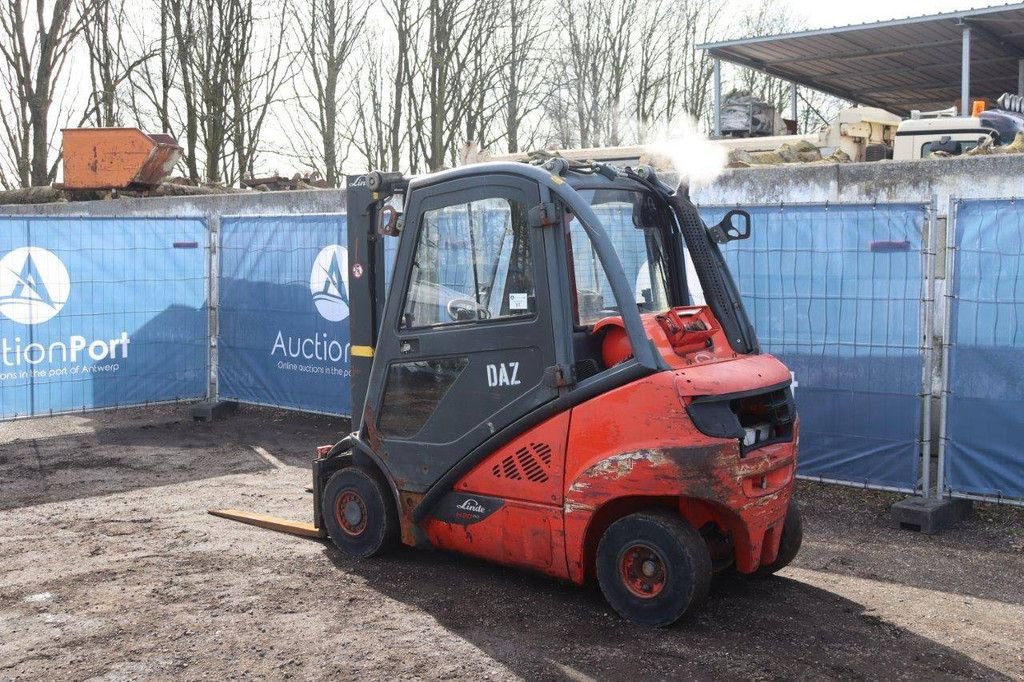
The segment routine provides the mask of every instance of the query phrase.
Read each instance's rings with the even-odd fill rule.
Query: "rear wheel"
[[[638,623],[656,626],[667,626],[677,621],[705,598],[709,590],[713,566],[708,549],[698,532],[677,516],[668,513],[644,512],[629,515],[616,521],[606,530],[599,543],[596,560],[596,572],[601,589],[608,602],[622,617]]]
[[[792,500],[787,511],[780,540],[779,550],[776,559],[770,564],[760,567],[754,575],[761,577],[767,577],[789,565],[797,555],[802,543],[802,519],[798,504]]]
[[[322,517],[329,536],[339,549],[349,555],[363,558],[377,555],[395,544],[398,536],[398,521],[395,506],[391,500],[389,492],[377,476],[358,466],[350,466],[333,473],[325,487],[322,503]]]

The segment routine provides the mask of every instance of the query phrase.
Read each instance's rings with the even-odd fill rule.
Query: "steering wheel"
[[[472,320],[489,319],[490,315],[488,308],[472,299],[466,298],[457,298],[449,301],[446,307],[448,315],[453,322]]]

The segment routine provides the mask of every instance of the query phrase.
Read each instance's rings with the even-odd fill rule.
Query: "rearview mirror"
[[[708,228],[708,233],[712,240],[720,244],[724,244],[736,240],[749,239],[751,232],[751,216],[747,211],[738,209],[728,211],[717,225]],[[741,218],[740,225],[737,224],[736,218]]]
[[[401,230],[401,222],[402,214],[391,205],[385,205],[379,211],[377,216],[378,224],[378,234],[391,237],[398,236]]]
[[[633,214],[632,219],[635,227],[639,229],[650,229],[659,227],[661,223],[661,217],[658,206],[651,194],[645,193],[638,193],[633,203]]]

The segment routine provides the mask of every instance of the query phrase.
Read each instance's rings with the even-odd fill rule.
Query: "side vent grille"
[[[529,447],[523,447],[493,466],[492,473],[496,478],[503,478],[513,480],[523,480],[535,483],[543,483],[549,480],[548,472],[551,466],[552,452],[551,447],[546,444],[531,443]]]

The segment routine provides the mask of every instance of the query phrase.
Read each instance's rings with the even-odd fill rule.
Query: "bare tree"
[[[781,113],[787,112],[790,95],[790,86],[788,82],[751,69],[739,68],[736,77],[736,88],[772,105]],[[743,35],[772,35],[790,32],[800,27],[786,8],[780,8],[773,5],[763,4],[758,6],[757,11],[745,15],[741,23]]]
[[[395,110],[402,108],[403,88],[392,90],[392,73],[402,59],[373,38],[363,48],[365,55],[352,89],[356,104],[352,129],[347,139],[361,155],[368,169],[400,170],[396,159],[400,158],[403,137],[394,137],[402,132],[400,127],[392,123]]]
[[[309,121],[316,133],[316,144],[310,145],[306,139],[302,146],[305,157],[322,169],[324,177],[330,186],[336,186],[340,183],[343,160],[340,150],[344,137],[342,133],[342,99],[353,78],[353,54],[365,27],[369,5],[365,0],[308,0],[296,7],[295,21],[303,58],[302,73],[306,75],[301,86],[304,90],[297,103],[305,119]],[[379,74],[370,74],[375,79]]]
[[[582,148],[600,145],[600,133],[606,113],[605,78],[609,56],[605,48],[607,38],[604,20],[604,7],[610,0],[581,0],[559,6],[559,21],[563,26],[562,37],[566,44],[557,53],[564,62],[556,61],[552,63],[549,73],[553,79],[558,78],[562,101],[555,100],[556,107],[568,110],[573,115],[579,144]]]
[[[413,143],[413,133],[423,135],[423,120],[420,110],[421,96],[413,91],[420,71],[413,66],[420,64],[420,35],[425,12],[418,0],[386,0],[378,7],[382,17],[377,21],[390,30],[383,36],[371,33],[362,36],[358,50],[361,56],[356,67],[353,87],[354,121],[346,135],[347,142],[356,148],[368,167],[395,171],[419,169],[420,147]]]
[[[604,37],[603,46],[607,54],[607,75],[605,79],[605,132],[601,140],[603,144],[618,146],[624,143],[624,106],[628,88],[632,87],[635,74],[633,66],[636,32],[636,27],[641,9],[649,9],[648,5],[626,2],[609,2],[602,7],[602,19],[604,26]]]
[[[3,157],[4,166],[0,166],[0,182],[5,189],[31,186],[31,162],[32,158],[31,135],[32,124],[27,101],[19,95],[17,76],[11,69],[4,69],[0,74],[0,85],[5,93],[0,101],[0,123],[3,127],[4,137],[9,153]]]
[[[76,12],[72,0],[5,0],[0,6],[0,65],[3,69],[3,83],[10,88],[6,103],[0,113],[13,158],[19,185],[25,186],[50,184],[56,176],[59,159],[50,160],[51,134],[51,109],[57,90],[64,85],[62,78],[71,51],[82,28],[82,16]]]
[[[491,135],[501,135],[493,130],[494,122],[500,115],[500,103],[495,93],[501,65],[499,61],[504,55],[500,55],[495,37],[499,30],[500,3],[477,3],[473,15],[469,34],[466,39],[464,48],[457,53],[461,73],[453,84],[456,90],[456,113],[461,113],[462,141],[483,149],[489,147],[492,141]]]
[[[480,66],[481,52],[488,48],[492,39],[495,12],[492,4],[467,0],[426,0],[423,40],[411,48],[424,57],[413,62],[419,66],[418,77],[407,90],[413,107],[413,161],[420,157],[428,169],[435,170],[455,161],[461,142],[462,126],[473,105],[479,110],[479,103],[474,101],[476,95],[489,80],[485,72],[473,73],[474,65]]]
[[[644,138],[662,113],[664,89],[671,71],[662,65],[663,60],[669,59],[670,50],[675,39],[663,26],[671,16],[671,5],[664,0],[653,0],[646,5],[646,10],[638,19],[636,44],[633,50],[635,57],[635,85],[633,102],[635,118],[638,128],[638,137]]]
[[[137,67],[126,73],[127,85],[124,103],[134,121],[140,125],[155,126],[162,132],[177,136],[177,119],[172,99],[178,76],[178,66],[169,0],[153,0],[152,8],[156,11],[158,18],[158,35],[154,38],[148,34],[149,24],[129,22],[122,27],[126,33],[131,33],[132,41],[127,50],[130,60],[137,63]],[[149,59],[141,59],[146,55],[151,55]]]
[[[252,64],[256,27],[253,0],[167,0],[162,8],[170,14],[170,31],[173,38],[182,123],[185,135],[185,161],[190,178],[194,181],[231,184],[250,166],[255,146],[254,137],[261,131],[266,112],[280,87],[278,62],[265,69],[255,69]],[[262,98],[254,102],[242,100],[255,94],[255,89],[262,89]],[[267,39],[271,44],[275,41],[273,32]],[[279,52],[271,59],[280,60]]]
[[[158,53],[154,50],[147,50],[139,54],[133,54],[128,42],[128,29],[129,19],[125,0],[80,0],[80,11],[84,19],[82,32],[88,52],[91,90],[84,120],[93,120],[98,126],[116,126],[122,123],[120,109],[124,96],[123,89],[134,70]]]
[[[548,6],[544,0],[509,0],[505,6],[505,19],[503,27],[504,43],[499,49],[501,56],[497,77],[500,94],[499,99],[503,110],[502,121],[507,150],[511,153],[517,153],[524,142],[528,145],[532,143],[532,136],[524,136],[524,125],[529,117],[542,109],[545,92],[549,89],[546,82],[544,47],[550,36],[547,19]]]
[[[715,35],[720,15],[719,6],[712,0],[683,0],[670,5],[666,23],[669,35],[664,55],[658,67],[662,72],[661,87],[663,104],[662,121],[670,124],[681,116],[687,116],[695,121],[706,120],[710,113],[710,85],[713,73],[713,62],[708,53],[694,49],[697,44],[709,42]]]
[[[296,55],[287,52],[288,18],[291,14],[289,4],[283,0],[278,3],[277,14],[271,14],[269,21],[259,21],[254,16],[252,2],[240,3],[240,18],[234,36],[233,50],[230,54],[230,79],[229,84],[231,103],[230,117],[232,150],[234,154],[234,172],[227,175],[228,183],[254,175],[257,157],[260,151],[263,132],[270,109],[277,103],[282,86],[292,78]],[[259,36],[261,27],[267,29]]]

